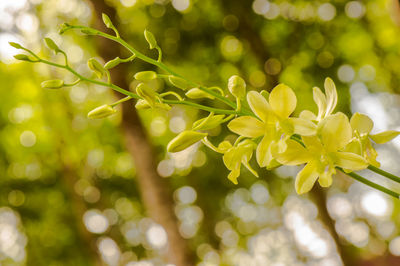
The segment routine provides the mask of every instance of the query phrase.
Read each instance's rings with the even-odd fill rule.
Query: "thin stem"
[[[154,65],[173,75],[184,79],[190,84],[212,95],[218,99],[234,109],[236,109],[235,103],[217,93],[202,86],[196,83],[186,79],[177,73],[172,70],[163,63],[146,56],[138,51],[122,39],[97,30],[89,27],[81,26],[71,26],[71,28],[82,29],[86,29],[90,30],[94,34],[114,41],[120,44],[130,51],[131,53],[136,55],[136,57],[146,62]]]
[[[126,96],[128,97],[125,97],[114,103],[109,106],[114,107],[119,104],[127,101],[133,98],[130,96]]]
[[[380,191],[386,194],[396,198],[399,199],[400,194],[388,189],[369,180],[353,172],[347,173],[342,169],[338,167],[336,167],[337,169],[356,180],[364,184]]]
[[[370,170],[381,175],[390,179],[398,183],[400,183],[400,177],[397,176],[387,172],[381,169],[371,165],[369,165],[368,168]]]

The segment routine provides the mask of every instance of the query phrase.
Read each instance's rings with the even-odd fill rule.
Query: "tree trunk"
[[[194,259],[187,245],[187,241],[183,239],[178,230],[178,221],[174,213],[174,206],[168,181],[160,177],[156,170],[157,165],[153,149],[148,139],[144,128],[131,101],[122,104],[122,117],[121,128],[126,146],[134,161],[137,174],[137,179],[143,203],[150,218],[165,228],[168,238],[168,249],[165,255],[167,261],[178,266],[187,266],[194,265]],[[91,1],[94,8],[96,16],[96,28],[106,31],[101,19],[102,13],[106,13],[118,28],[115,9],[107,5],[104,1],[96,0]],[[98,54],[107,61],[114,58],[119,55],[120,47],[117,43],[104,39],[97,38],[96,43]],[[117,71],[112,71],[112,77],[113,83],[124,88],[130,88],[127,79],[129,73],[126,65],[119,65]],[[118,97],[123,96],[117,93]]]

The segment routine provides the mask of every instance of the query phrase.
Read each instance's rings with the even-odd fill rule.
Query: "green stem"
[[[399,199],[400,194],[388,189],[369,180],[353,172],[347,173],[342,169],[338,167],[336,167],[337,169],[356,180],[364,184],[380,191],[386,194],[396,198]]]
[[[370,170],[381,175],[390,179],[398,183],[400,183],[400,177],[397,176],[387,172],[381,169],[371,165],[369,165],[368,168]]]
[[[85,29],[89,30],[95,34],[102,37],[112,40],[122,45],[138,58],[146,62],[156,66],[165,71],[175,76],[179,77],[183,79],[193,86],[198,88],[212,95],[218,99],[234,109],[236,109],[235,103],[217,93],[202,86],[196,83],[186,79],[177,73],[172,70],[163,63],[146,56],[138,51],[122,39],[97,30],[89,27],[81,26],[71,26],[71,28],[81,29]]]

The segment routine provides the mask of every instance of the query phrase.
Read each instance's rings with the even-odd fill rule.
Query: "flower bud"
[[[155,107],[157,99],[157,94],[155,91],[145,84],[144,83],[140,83],[136,88],[136,90],[137,94],[145,100],[152,108]]]
[[[71,24],[70,26],[68,23],[64,23],[60,25],[59,35],[60,33],[60,35],[64,33],[71,28]]]
[[[135,107],[136,109],[140,110],[144,109],[148,109],[152,107],[148,104],[148,102],[142,99],[140,99],[136,102]]]
[[[96,59],[92,58],[88,60],[88,67],[96,74],[98,78],[101,78],[103,75],[105,71],[104,67],[96,60]]]
[[[34,60],[33,60],[26,55],[24,54],[16,54],[18,55],[14,55],[14,58],[18,60],[32,62],[34,62]]]
[[[215,97],[203,91],[198,88],[192,88],[185,94],[188,98],[193,99],[200,99],[202,98],[215,99]]]
[[[168,78],[172,85],[183,90],[187,90],[192,86],[187,81],[182,78],[171,75]]]
[[[23,48],[20,44],[13,42],[9,42],[9,45],[17,49],[23,49]]]
[[[110,18],[104,13],[102,13],[102,19],[107,28],[111,28],[110,29],[114,28],[114,27],[113,23],[112,23]]]
[[[108,105],[103,105],[94,109],[88,113],[87,117],[91,119],[98,119],[105,118],[115,113],[116,111],[112,106]]]
[[[150,49],[153,49],[157,47],[157,42],[154,36],[151,32],[146,29],[144,32],[144,34],[145,38],[149,45]]]
[[[60,52],[61,51],[60,49],[52,39],[48,38],[44,38],[44,40],[46,44],[47,47],[52,50],[56,53]]]
[[[121,63],[121,59],[118,57],[115,58],[107,62],[104,66],[104,68],[108,70],[109,69],[113,68]]]
[[[93,29],[83,28],[85,29],[81,29],[81,32],[88,35],[96,35],[97,33],[97,31]]]
[[[55,80],[50,80],[44,81],[41,83],[41,87],[44,88],[55,89],[60,88],[64,86],[64,81],[59,79],[53,79]]]
[[[225,117],[225,115],[213,115],[215,116],[207,117],[203,118],[198,120],[193,123],[193,127],[191,127],[195,130],[209,130],[214,128],[221,124],[223,120]]]
[[[245,96],[246,92],[246,84],[244,80],[240,77],[236,75],[234,75],[230,77],[228,83],[228,88],[231,94],[237,98],[242,98]]]
[[[135,74],[134,77],[135,79],[144,82],[149,81],[157,78],[157,73],[153,71],[143,71]]]
[[[183,150],[194,144],[202,139],[207,136],[207,133],[203,133],[194,131],[183,131],[173,139],[170,141],[167,147],[167,151],[170,152],[178,152]]]

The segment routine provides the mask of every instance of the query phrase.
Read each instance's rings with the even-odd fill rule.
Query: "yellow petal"
[[[309,192],[312,188],[318,177],[318,175],[315,162],[310,162],[297,174],[295,184],[295,188],[297,193],[299,194],[303,194]]]
[[[400,133],[399,131],[391,130],[383,132],[374,135],[370,135],[371,138],[375,143],[382,144],[387,142],[398,136]]]
[[[231,131],[239,135],[246,137],[253,138],[258,137],[264,134],[265,130],[265,128],[264,123],[257,119],[253,117],[249,116],[243,116],[235,119],[229,122],[228,127]]]
[[[317,136],[302,136],[302,140],[305,145],[307,149],[308,150],[313,153],[319,153],[323,148],[323,146],[320,140]]]
[[[328,151],[336,151],[341,149],[347,145],[352,137],[352,130],[348,119],[346,115],[340,112],[333,115],[328,116],[322,121],[321,128],[321,134],[322,142]]]
[[[228,178],[231,182],[235,184],[235,185],[238,184],[237,178],[240,176],[240,169],[235,169],[233,170],[229,173]]]
[[[366,134],[370,133],[373,127],[373,121],[367,116],[363,114],[361,114],[357,112],[351,117],[350,122],[352,129],[357,131],[361,134]]]
[[[358,139],[354,139],[349,143],[347,144],[343,150],[343,151],[348,152],[354,153],[355,154],[362,155],[362,148],[361,144]]]
[[[282,118],[286,118],[295,110],[297,102],[297,99],[295,94],[291,88],[284,84],[278,84],[271,92],[269,98],[269,102],[272,109],[278,116]]]
[[[327,105],[325,117],[331,114],[335,108],[337,104],[337,92],[336,87],[332,79],[326,77],[324,85],[327,102]]]
[[[356,171],[364,169],[368,167],[368,162],[361,156],[353,153],[347,152],[337,152],[333,155],[335,156],[334,164],[342,168],[354,171]]]
[[[192,129],[195,130],[207,130],[212,129],[220,125],[225,117],[225,115],[212,115],[198,120],[193,123]]]
[[[318,181],[321,186],[324,187],[329,187],[332,183],[332,175],[337,172],[336,171],[335,168],[331,165],[326,165],[325,167],[324,165],[323,171],[319,172],[319,177]]]
[[[316,124],[309,120],[302,118],[294,118],[290,117],[289,120],[293,126],[294,133],[303,136],[311,136],[316,134],[317,126]]]
[[[237,152],[238,151],[234,148],[230,149],[223,155],[223,161],[226,167],[230,170],[240,169],[241,162],[242,158],[241,154]]]
[[[326,97],[318,87],[314,87],[313,90],[313,98],[318,107],[318,115],[317,119],[320,120],[324,118],[326,113],[327,104],[326,99]]]
[[[265,167],[270,164],[271,160],[272,162],[273,157],[271,153],[271,149],[270,148],[272,140],[270,137],[271,136],[264,136],[264,137],[258,145],[256,151],[256,155],[257,163],[258,163],[260,167]]]
[[[194,131],[183,131],[168,143],[167,147],[167,151],[170,152],[178,152],[183,150],[194,144],[202,139],[207,136],[207,133],[203,133]]]
[[[247,95],[247,100],[250,107],[254,114],[256,114],[262,121],[266,122],[270,121],[274,119],[273,117],[274,115],[270,105],[269,104],[265,98],[259,93],[254,91],[250,91]]]
[[[243,162],[243,164],[254,176],[259,177],[258,173],[250,166],[248,162]]]
[[[374,148],[373,147],[370,140],[368,139],[367,138],[365,145],[364,155],[368,162],[370,164],[376,167],[380,167],[380,163],[376,160],[378,155],[378,154]]]
[[[317,116],[316,118],[315,114],[308,110],[304,110],[300,113],[299,117],[305,119],[313,121],[317,120]]]
[[[276,160],[280,163],[284,165],[297,165],[305,163],[311,160],[311,155],[301,144],[296,141],[290,139],[286,141],[287,147],[285,151],[286,152],[280,153],[273,149],[273,155]]]

